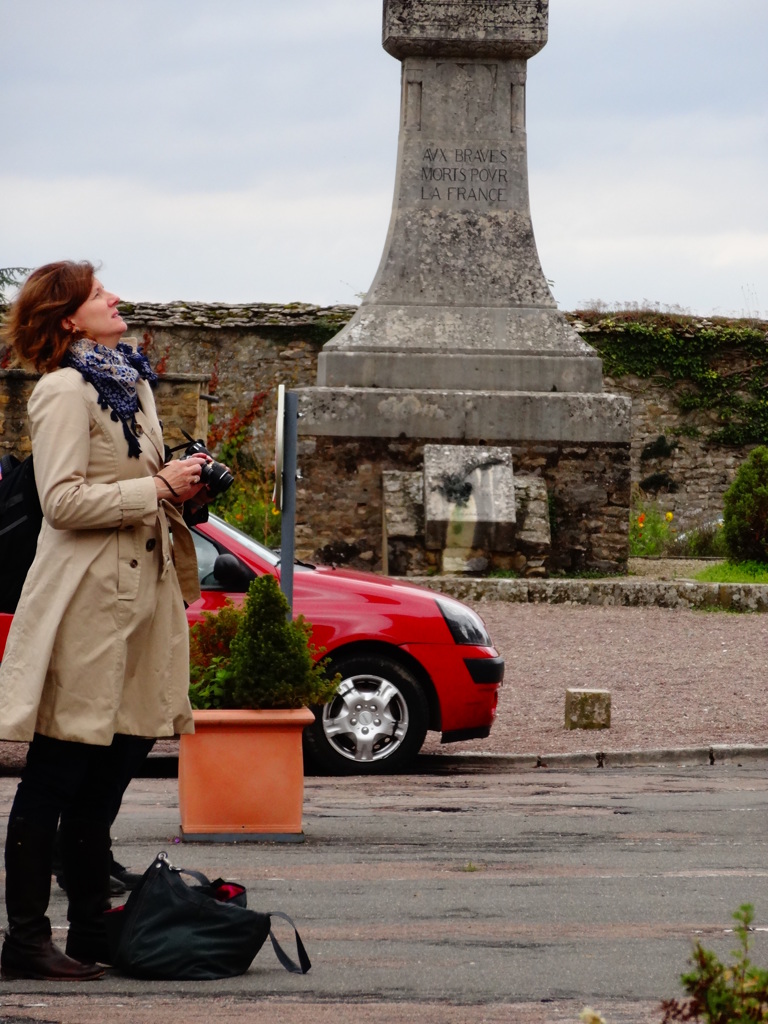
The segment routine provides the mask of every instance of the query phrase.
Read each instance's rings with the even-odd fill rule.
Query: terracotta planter
[[[303,841],[302,822],[304,777],[303,773],[302,730],[314,720],[310,709],[297,710],[231,711],[194,711],[195,734],[181,736],[179,759],[179,799],[182,838],[187,841],[209,842],[258,841]]]

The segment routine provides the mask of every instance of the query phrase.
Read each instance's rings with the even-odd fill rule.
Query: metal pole
[[[298,395],[289,391],[285,392],[282,485],[283,491],[281,533],[281,588],[290,606],[289,617],[292,617],[295,546],[295,520],[296,496]]]

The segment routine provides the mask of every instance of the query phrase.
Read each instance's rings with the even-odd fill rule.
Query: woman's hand
[[[184,459],[174,460],[165,464],[161,473],[155,475],[154,480],[159,500],[166,500],[177,505],[194,497],[207,488],[200,481],[202,464],[211,461],[210,457],[202,454],[196,454]]]

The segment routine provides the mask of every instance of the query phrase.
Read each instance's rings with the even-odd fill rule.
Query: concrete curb
[[[415,762],[406,774],[447,774],[455,772],[490,773],[526,769],[608,768],[676,765],[681,766],[713,766],[758,761],[768,761],[768,745],[747,745],[712,744],[708,746],[655,749],[538,754],[533,753],[511,754],[485,753],[480,752],[424,753],[418,755]],[[178,759],[176,755],[166,752],[151,752],[137,778],[172,778],[177,774]],[[18,776],[20,769],[9,768],[0,775]]]
[[[434,576],[400,578],[404,582],[414,583],[466,602],[495,601],[514,603],[546,603],[575,605],[681,608],[746,612],[768,612],[768,584],[721,584],[681,580],[663,581],[638,578],[593,580],[575,579],[499,579]]]
[[[442,768],[447,770],[502,771],[520,768],[594,768],[629,767],[655,765],[713,765],[768,760],[768,745],[746,745],[713,744],[709,746],[638,750],[612,751],[588,753],[518,754],[488,754],[469,752],[446,755],[435,753],[418,755],[416,770],[433,772]]]

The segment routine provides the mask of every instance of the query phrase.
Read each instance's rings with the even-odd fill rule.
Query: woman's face
[[[89,297],[64,323],[66,329],[76,328],[90,339],[107,347],[114,348],[122,335],[127,329],[127,325],[117,311],[118,296],[106,291],[98,279],[94,278]]]

